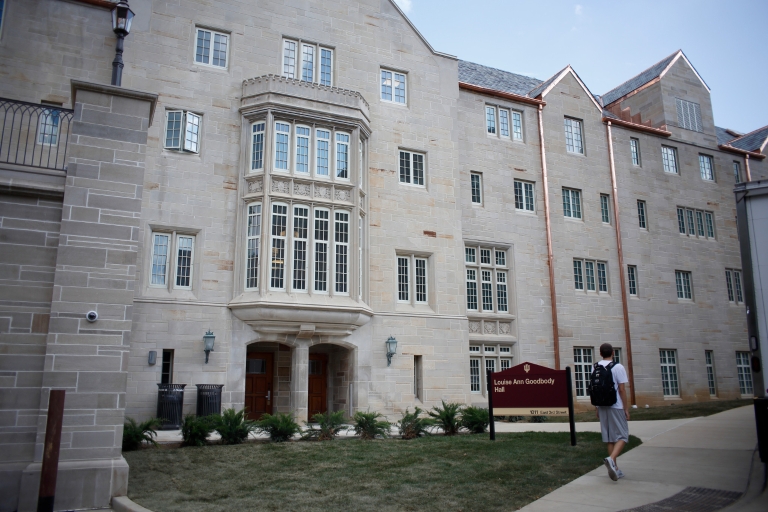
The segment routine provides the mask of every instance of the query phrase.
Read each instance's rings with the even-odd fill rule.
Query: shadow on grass
[[[148,449],[124,454],[130,466],[129,498],[156,512],[182,511],[189,512],[245,510],[255,508],[261,510],[456,510],[509,510],[521,507],[601,465],[606,450],[598,433],[579,433],[577,447],[570,447],[568,433],[497,434],[497,442],[488,441],[488,435],[434,436],[408,441],[395,439],[366,442],[355,439],[338,440],[330,442],[250,443],[245,445],[174,449]],[[628,449],[639,446],[640,440],[631,435]]]

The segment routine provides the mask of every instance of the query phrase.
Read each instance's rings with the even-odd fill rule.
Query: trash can
[[[223,385],[213,384],[197,384],[197,400],[196,413],[197,417],[203,417],[215,414],[220,414],[221,410],[221,397]]]
[[[754,398],[754,405],[758,443],[758,447],[760,458],[763,463],[768,463],[768,398]]]
[[[181,428],[183,412],[183,400],[185,384],[162,384],[158,383],[157,417],[162,423],[160,430],[177,430]]]

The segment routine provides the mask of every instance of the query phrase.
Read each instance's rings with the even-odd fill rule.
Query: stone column
[[[307,340],[297,339],[292,352],[291,387],[291,409],[294,415],[296,421],[300,423],[308,420],[308,367],[309,345]]]
[[[112,497],[127,494],[128,466],[121,454],[121,448],[137,254],[141,248],[139,234],[147,134],[157,99],[157,95],[72,80],[72,93],[75,115],[68,148],[68,165],[54,283],[49,332],[46,343],[45,369],[42,383],[35,462],[24,471],[21,482],[19,512],[36,509],[49,389],[66,389],[65,409],[55,506],[57,510],[108,507]],[[85,318],[89,311],[98,312],[98,319],[92,323]]]

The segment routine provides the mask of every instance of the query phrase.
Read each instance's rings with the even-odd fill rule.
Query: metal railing
[[[38,104],[0,98],[0,163],[5,163],[66,171],[67,149],[74,111],[54,106]]]

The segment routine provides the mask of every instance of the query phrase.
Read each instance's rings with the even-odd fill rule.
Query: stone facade
[[[576,364],[574,349],[592,349],[608,341],[628,355],[627,326],[631,336],[636,401],[640,405],[711,399],[703,351],[713,350],[718,398],[740,397],[735,351],[747,351],[744,305],[728,300],[724,271],[741,268],[733,198],[733,161],[746,171],[745,154],[718,147],[708,90],[685,59],[678,59],[657,82],[616,103],[642,119],[625,122],[607,112],[569,67],[557,75],[537,98],[461,87],[457,58],[434,51],[390,0],[261,2],[219,2],[133,0],[136,15],[126,48],[122,87],[107,87],[115,45],[107,11],[91,2],[7,1],[0,49],[0,97],[74,111],[65,168],[0,163],[0,348],[0,511],[32,510],[42,454],[48,389],[67,389],[58,507],[86,508],[106,505],[111,496],[125,494],[128,469],[119,452],[124,416],[143,419],[156,415],[158,383],[186,383],[184,413],[196,411],[195,384],[222,384],[222,406],[240,408],[254,400],[252,358],[269,362],[267,411],[292,413],[302,421],[318,410],[376,410],[395,420],[407,407],[431,408],[442,400],[485,405],[484,371],[526,361],[548,366]],[[309,161],[314,162],[320,129],[330,132],[332,156],[337,133],[348,137],[346,176],[278,168],[278,123],[288,125],[291,153],[301,126],[310,132]],[[283,40],[300,41],[333,51],[332,84],[309,83],[283,76]],[[171,111],[199,117],[198,152],[168,149],[166,124]],[[226,66],[218,67],[195,62],[198,28],[227,36]],[[713,213],[715,239],[679,234],[677,206]],[[574,289],[574,259],[605,263],[605,292]],[[520,113],[521,140],[487,133],[486,107]],[[328,212],[328,287],[319,287],[317,274],[318,211]],[[676,350],[680,392],[664,397],[658,350]],[[701,132],[678,128],[675,101],[679,96],[701,105]],[[406,102],[381,101],[381,70],[406,76]],[[403,183],[400,159],[412,153],[423,157],[424,183]],[[563,119],[577,119],[582,125],[583,155],[567,151]],[[580,191],[581,218],[564,216],[563,188]],[[694,299],[678,300],[674,271],[691,272]],[[677,148],[679,173],[663,172],[661,145]],[[516,208],[515,180],[532,186],[532,207]],[[700,179],[699,153],[713,157],[715,181]],[[766,177],[766,161],[753,151],[749,160],[752,178]],[[301,241],[308,240],[304,279],[294,272]],[[637,267],[637,295],[626,293],[626,264]],[[546,153],[550,223],[545,220],[543,148]],[[217,339],[206,364],[202,336],[210,329]],[[631,164],[630,137],[640,144],[641,165]],[[254,163],[255,132],[262,133],[261,166]],[[398,349],[388,365],[385,340],[396,337]],[[191,256],[180,275],[182,243],[192,244]],[[547,229],[551,230],[554,281],[550,282]],[[639,228],[637,200],[645,201],[646,228]],[[609,222],[602,222],[601,195],[609,197]],[[476,308],[467,287],[468,270],[476,282]],[[610,134],[619,200],[614,204]],[[301,237],[301,209],[306,208],[307,236]],[[408,265],[408,294],[402,292],[403,265]],[[161,248],[167,258],[161,274],[156,256]],[[622,255],[618,250],[616,220],[621,222]],[[479,179],[480,201],[472,193],[473,179]],[[553,329],[552,288],[559,329]],[[91,491],[81,484],[88,478],[99,482]],[[284,206],[286,225],[273,221]],[[27,32],[46,35],[30,45]],[[85,320],[90,309],[99,313],[96,323]]]

